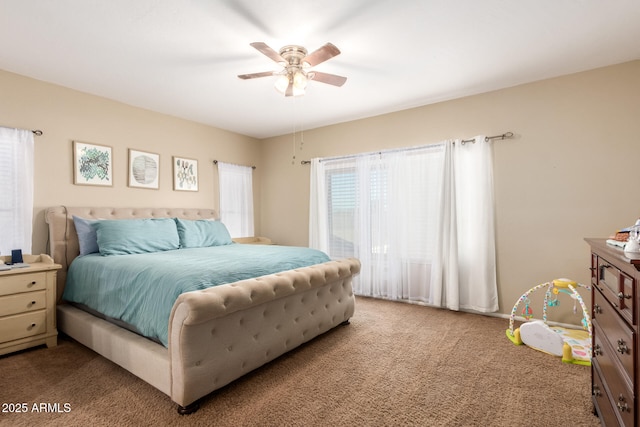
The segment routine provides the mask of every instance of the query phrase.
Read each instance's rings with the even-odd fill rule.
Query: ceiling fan
[[[332,74],[315,71],[309,69],[340,54],[340,50],[332,44],[328,43],[309,54],[304,47],[296,45],[289,45],[282,47],[278,53],[266,44],[262,42],[255,42],[250,45],[269,58],[283,66],[281,71],[270,71],[238,75],[239,78],[244,80],[271,76],[278,76],[274,87],[286,96],[296,96],[303,95],[308,81],[312,80],[336,86],[342,86],[348,78]]]

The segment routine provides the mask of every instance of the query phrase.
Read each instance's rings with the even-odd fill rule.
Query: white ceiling
[[[0,69],[254,137],[263,138],[346,121],[358,119],[640,58],[640,0],[233,0],[0,0]],[[303,44],[310,52],[330,41],[343,52],[314,69],[348,77],[346,84],[339,88],[312,81],[304,97],[285,98],[273,89],[275,76],[245,81],[236,75],[278,69],[278,65],[248,45],[261,40],[276,50],[287,44]]]

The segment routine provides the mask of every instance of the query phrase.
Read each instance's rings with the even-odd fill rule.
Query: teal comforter
[[[108,256],[92,254],[76,258],[69,269],[63,297],[67,301],[84,305],[106,316],[131,325],[139,333],[168,347],[168,326],[171,310],[178,296],[183,293],[329,261],[329,257],[323,252],[309,248],[263,245],[232,244],[221,246],[183,249],[152,253]]]

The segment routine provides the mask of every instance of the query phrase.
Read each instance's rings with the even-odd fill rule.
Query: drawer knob
[[[629,349],[624,340],[623,339],[619,339],[617,342],[618,346],[617,347],[617,351],[621,354],[630,353]]]
[[[593,349],[593,357],[604,354],[603,353],[601,347],[599,344],[596,344]]]
[[[622,292],[619,292],[617,296],[618,296],[619,299],[631,299],[632,296],[631,295],[627,295]]]
[[[600,390],[599,386],[594,384],[592,392],[593,396],[597,397],[601,397],[602,396],[602,392]]]
[[[628,405],[625,400],[626,400],[622,394],[620,394],[618,398],[618,401],[616,405],[617,406],[619,411],[622,412],[630,412],[630,409]]]
[[[602,309],[598,304],[594,304],[594,313],[599,314],[603,313],[602,312]]]

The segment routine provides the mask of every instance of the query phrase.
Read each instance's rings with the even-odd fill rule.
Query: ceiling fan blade
[[[347,78],[345,77],[327,73],[314,71],[308,73],[310,79],[324,83],[336,86],[342,86],[346,82]]]
[[[285,63],[287,62],[281,55],[266,44],[262,42],[254,42],[249,44],[256,49],[269,58],[278,63]]]
[[[340,54],[340,50],[334,45],[330,43],[326,43],[325,45],[308,55],[304,58],[302,60],[303,63],[307,63],[312,67],[326,61],[331,58]]]
[[[244,80],[256,78],[272,76],[274,75],[274,71],[268,71],[264,72],[254,73],[238,75],[239,78]]]

